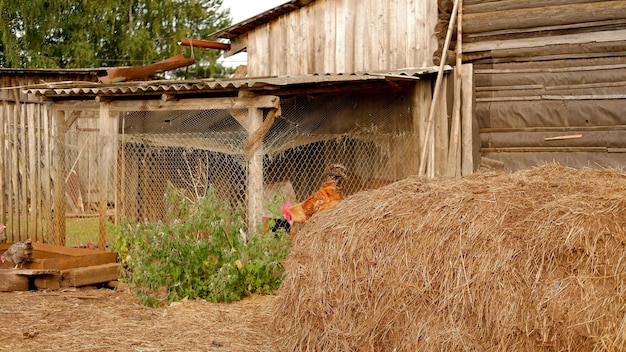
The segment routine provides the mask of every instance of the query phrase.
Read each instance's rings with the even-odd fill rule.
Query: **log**
[[[567,44],[586,44],[594,42],[618,42],[623,40],[626,36],[626,30],[616,30],[612,31],[594,32],[576,34],[570,34],[546,37],[525,38],[510,40],[490,40],[464,44],[464,53],[471,52],[477,52],[491,50],[502,50],[517,49]]]
[[[195,63],[195,58],[184,58],[184,54],[179,54],[168,59],[151,64],[142,66],[112,68],[107,70],[107,75],[100,77],[100,81],[105,84],[143,79],[147,78],[155,74],[191,65]]]
[[[522,1],[518,0],[499,0],[497,1],[492,1],[488,2],[480,1],[475,3],[465,4],[463,8],[464,13],[468,14],[500,11],[505,10],[511,10],[560,5],[566,5],[583,3],[600,2],[607,1],[605,0],[526,0]]]
[[[225,50],[227,51],[231,49],[231,45],[230,44],[213,41],[203,40],[199,39],[181,38],[179,45],[185,46],[196,47],[211,49]]]
[[[580,23],[581,22],[601,21],[626,18],[626,1],[605,1],[601,2],[548,6],[481,13],[467,14],[463,26],[463,32],[467,34],[498,30],[522,28],[529,28],[554,25]]]
[[[0,292],[17,291],[27,291],[29,287],[29,280],[27,276],[19,275],[13,273],[11,269],[2,269],[0,272]]]
[[[120,264],[116,263],[110,263],[101,265],[76,268],[62,271],[61,274],[61,278],[60,287],[77,287],[102,283],[111,281],[117,279],[118,272]]]

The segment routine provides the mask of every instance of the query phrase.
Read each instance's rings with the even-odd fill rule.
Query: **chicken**
[[[303,202],[293,205],[289,202],[283,204],[281,211],[285,218],[290,224],[297,223],[303,223],[316,213],[322,211],[334,208],[343,197],[343,181],[346,176],[346,168],[340,164],[332,164],[327,167],[323,174],[322,184],[319,190]]]
[[[6,226],[5,224],[0,224],[0,243],[6,243],[7,241],[7,237],[5,232]]]
[[[25,240],[17,242],[10,246],[0,257],[0,261],[3,263],[7,261],[7,260],[15,263],[15,268],[22,268],[24,264],[30,262],[32,258],[33,251],[33,247],[30,239]]]

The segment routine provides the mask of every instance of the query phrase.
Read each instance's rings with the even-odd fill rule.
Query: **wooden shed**
[[[228,56],[243,51],[248,53],[248,74],[253,77],[268,76],[288,76],[312,74],[347,73],[391,70],[431,66],[433,53],[437,48],[437,41],[434,32],[437,21],[437,1],[409,0],[293,0],[211,35],[230,40],[231,50],[224,54]]]

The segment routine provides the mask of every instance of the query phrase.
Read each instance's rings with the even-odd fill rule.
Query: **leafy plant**
[[[281,262],[288,253],[289,239],[286,232],[282,230],[245,236],[243,209],[231,207],[228,203],[219,199],[213,189],[209,188],[205,196],[193,202],[180,190],[170,186],[165,197],[168,208],[170,223],[152,222],[123,225],[117,229],[114,247],[122,264],[122,279],[132,284],[142,303],[153,307],[167,301],[175,301],[185,298],[200,298],[215,302],[232,302],[252,294],[270,294],[281,284],[284,269]]]

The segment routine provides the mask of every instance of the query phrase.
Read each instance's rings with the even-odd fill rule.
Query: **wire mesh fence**
[[[313,97],[298,97],[281,100],[282,115],[276,120],[263,140],[263,179],[265,216],[274,216],[268,211],[270,203],[278,198],[299,201],[304,200],[320,186],[322,172],[329,163],[341,163],[347,167],[349,176],[345,183],[346,196],[365,189],[375,188],[406,177],[416,170],[415,160],[418,137],[412,121],[410,101],[402,91],[383,95],[379,93],[348,95],[325,95]],[[143,221],[167,221],[167,190],[171,186],[183,191],[191,202],[204,196],[210,188],[221,198],[236,206],[247,207],[249,169],[244,156],[244,143],[248,137],[248,132],[238,121],[238,116],[248,116],[245,110],[212,110],[149,112],[130,112],[122,115],[118,168],[120,190],[118,207],[125,219]]]

